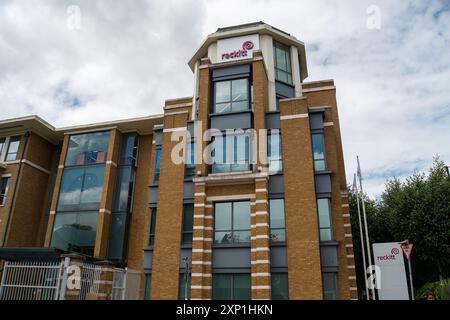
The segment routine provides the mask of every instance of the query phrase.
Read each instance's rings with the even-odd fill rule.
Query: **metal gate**
[[[61,279],[63,268],[62,263],[57,261],[47,262],[49,261],[6,261],[3,268],[3,273],[0,288],[0,300],[55,300],[59,298],[59,292],[61,285]]]
[[[118,300],[139,299],[141,273],[133,270],[107,267],[88,262],[84,262],[80,264],[71,265],[70,258],[65,257],[62,261],[5,261],[0,284],[0,300],[62,300],[66,299],[75,300],[86,300],[107,299]],[[75,278],[77,285],[73,288],[68,285],[74,277],[74,273],[69,271],[75,267],[80,271]]]
[[[112,300],[135,300],[139,299],[139,291],[140,287],[141,273],[137,271],[126,268],[124,269],[114,269],[113,281],[112,286]]]

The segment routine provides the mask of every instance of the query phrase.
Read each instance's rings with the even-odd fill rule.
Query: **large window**
[[[156,220],[156,218],[157,208],[151,208],[150,211],[150,222],[149,241],[149,246],[153,246],[155,241]]]
[[[324,140],[323,133],[312,134],[313,151],[314,163],[314,167],[315,171],[322,171],[326,169],[326,166],[324,152]]]
[[[330,273],[332,272],[328,273],[323,273],[323,290],[324,300],[336,300],[337,298],[337,280],[336,273]]]
[[[250,243],[250,202],[246,201],[240,202],[215,203],[215,227],[214,242],[218,244],[243,243]]]
[[[102,132],[90,133],[85,134],[73,135],[70,138],[69,145],[65,162],[66,166],[75,165],[83,165],[101,163],[106,162],[110,135],[110,131],[106,131]]]
[[[17,159],[17,155],[19,148],[21,137],[19,136],[15,136],[17,137],[12,137],[10,138],[8,147],[5,159],[5,161],[13,161]]]
[[[223,113],[237,111],[244,111],[249,109],[249,100],[248,79],[244,78],[246,79],[241,79],[222,81],[214,83],[215,100],[214,111],[216,113]]]
[[[108,258],[112,260],[119,260],[123,259],[124,255],[125,241],[127,229],[127,214],[118,214],[116,213],[111,215],[110,222],[109,236],[108,247]]]
[[[74,251],[86,255],[93,256],[95,244],[98,219],[98,211],[92,211],[94,212],[58,213],[55,218],[52,240],[51,246],[60,249],[68,251]]]
[[[291,69],[290,48],[285,45],[278,42],[274,42],[274,52],[275,72],[275,76],[276,80],[289,84],[292,84],[292,73]]]
[[[66,156],[65,167],[63,172],[52,238],[52,246],[63,250],[72,251],[93,256],[95,244],[98,215],[102,195],[105,169],[110,135],[109,131],[71,135]],[[115,231],[120,232],[121,221],[113,219],[112,224]],[[116,246],[115,242],[112,247]]]
[[[105,169],[104,165],[94,165],[96,166],[74,167],[69,167],[64,169],[58,203],[58,211],[69,211],[92,210],[98,210],[100,205],[103,185],[104,173]]]
[[[281,137],[281,133],[279,129],[273,129],[268,132],[267,141],[267,153],[269,165],[269,173],[277,173],[282,171],[282,156]]]
[[[0,206],[4,206],[6,202],[8,190],[9,190],[10,177],[2,177],[0,181]]]
[[[162,152],[161,146],[157,146],[155,150],[155,159],[153,177],[153,182],[156,183],[159,181],[160,175],[160,168]]]
[[[144,300],[150,300],[151,298],[151,284],[152,274],[150,273],[146,274],[145,273],[144,288]]]
[[[275,300],[287,300],[288,298],[288,274],[286,273],[272,273],[271,276],[271,286],[272,292],[271,290],[272,299]]]
[[[188,278],[187,285],[186,284],[186,277],[185,273],[181,273],[179,276],[179,300],[188,300],[190,297],[191,277]]]
[[[193,204],[185,204],[183,207],[183,218],[182,243],[184,244],[188,244],[192,243],[193,231],[193,222],[194,208]]]
[[[285,213],[284,208],[284,199],[269,199],[270,225],[270,236],[271,242],[282,242],[286,241]]]
[[[251,170],[250,163],[250,156],[251,152],[250,147],[250,134],[228,134],[224,135],[215,136],[213,141],[214,153],[214,162],[212,166],[212,172],[215,173],[245,171]]]
[[[187,178],[195,176],[196,169],[195,152],[196,145],[193,139],[192,141],[188,141],[187,145],[185,167],[185,178]]]
[[[332,227],[331,223],[330,204],[330,200],[327,198],[317,199],[318,213],[319,221],[320,241],[328,241],[332,240]]]
[[[251,279],[250,274],[213,274],[213,300],[251,300]]]
[[[114,198],[113,202],[110,226],[108,248],[108,258],[111,260],[124,260],[126,256],[128,229],[132,207],[135,177],[135,167],[137,159],[138,137],[135,133],[129,133],[123,135],[121,140],[120,153]]]

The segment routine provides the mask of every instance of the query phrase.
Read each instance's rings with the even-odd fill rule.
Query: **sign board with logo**
[[[251,58],[253,57],[253,51],[259,49],[259,38],[258,34],[248,35],[218,40],[217,43],[217,62],[223,62],[239,60]]]
[[[379,281],[380,287],[378,289],[379,300],[408,300],[409,296],[404,261],[401,245],[395,241],[391,243],[373,243],[373,252],[375,264],[380,268]]]

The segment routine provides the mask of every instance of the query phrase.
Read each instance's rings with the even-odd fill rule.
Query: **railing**
[[[133,270],[116,268],[84,261],[76,260],[66,257],[61,261],[4,261],[0,285],[0,300],[100,300],[124,300],[139,299],[141,273]]]

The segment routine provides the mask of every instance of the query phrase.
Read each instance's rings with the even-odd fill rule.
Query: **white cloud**
[[[375,196],[383,189],[385,175],[405,176],[415,169],[422,170],[431,164],[432,156],[438,153],[450,164],[450,92],[448,88],[450,75],[450,5],[444,1],[291,1],[233,1],[227,0],[199,1],[29,1],[4,1],[0,3],[0,119],[36,113],[57,126],[84,123],[161,113],[164,99],[191,95],[193,76],[186,63],[205,36],[220,27],[261,20],[292,34],[306,43],[309,75],[308,81],[335,78],[348,181],[355,170],[355,155],[359,154],[363,170],[367,174],[366,189]],[[381,9],[381,29],[369,30],[366,26],[368,15],[365,10],[373,3]],[[78,5],[81,10],[81,27],[78,31],[67,28],[68,5]]]

